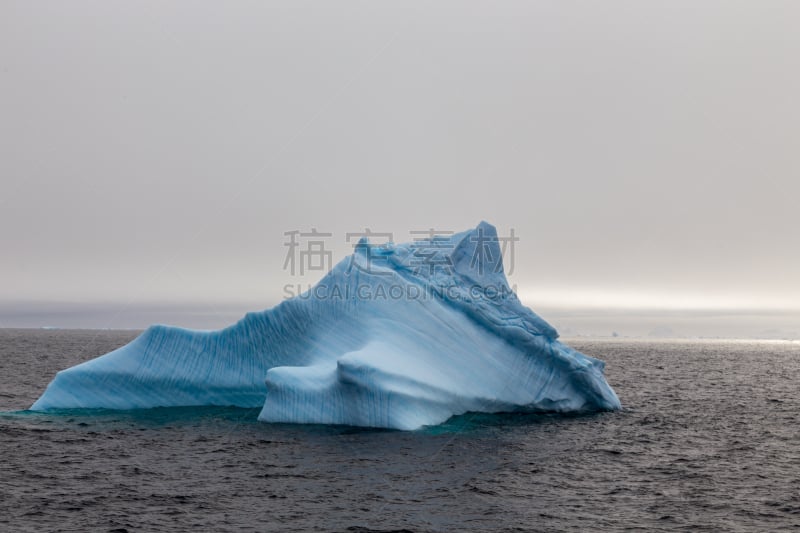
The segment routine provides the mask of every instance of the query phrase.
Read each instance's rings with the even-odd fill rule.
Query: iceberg
[[[337,424],[410,430],[440,423],[465,412],[582,412],[620,409],[620,401],[603,376],[604,362],[580,353],[559,341],[556,330],[522,303],[508,285],[503,268],[500,240],[494,227],[484,221],[474,229],[447,236],[435,236],[404,244],[371,244],[366,238],[358,242],[352,255],[334,266],[313,288],[268,310],[250,313],[235,324],[219,331],[198,331],[160,325],[151,326],[132,342],[103,356],[58,372],[31,410],[82,408],[133,409],[175,406],[226,406],[261,407],[259,420],[269,422]]]

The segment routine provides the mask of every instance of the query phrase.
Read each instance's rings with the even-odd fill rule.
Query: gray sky
[[[152,309],[130,324],[161,320],[157,306],[236,310],[264,308],[281,300],[284,283],[312,283],[318,276],[296,277],[283,270],[285,230],[326,230],[336,260],[350,252],[344,234],[365,229],[393,232],[396,241],[409,241],[411,229],[464,230],[484,219],[519,237],[512,281],[532,308],[711,309],[800,309],[800,149],[800,3],[794,1],[378,2],[34,2],[0,1],[0,323],[40,325],[42,309]],[[16,309],[28,322],[10,320]]]

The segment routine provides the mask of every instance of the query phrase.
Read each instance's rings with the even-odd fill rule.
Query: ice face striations
[[[507,285],[495,227],[483,222],[472,231],[399,245],[374,246],[362,239],[352,256],[339,263],[310,291],[262,312],[250,313],[234,325],[218,331],[204,332],[157,325],[149,328],[131,343],[110,353],[58,373],[31,409],[78,408],[134,409],[161,406],[229,405],[248,407],[263,406],[258,419],[269,422],[318,423],[409,429],[441,423],[454,415],[468,412],[541,411],[568,412],[619,409],[620,401],[603,376],[603,362],[584,355],[559,342],[555,330],[518,300]]]

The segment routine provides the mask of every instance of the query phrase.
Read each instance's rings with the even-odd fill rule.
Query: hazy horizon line
[[[222,300],[204,299],[141,299],[122,300],[118,299],[95,299],[89,300],[29,298],[25,299],[6,299],[0,302],[0,315],[13,309],[29,309],[33,307],[40,309],[50,308],[55,311],[70,308],[96,309],[101,308],[143,308],[173,310],[187,310],[202,307],[229,310],[245,307],[250,311],[262,311],[278,305],[287,299],[280,299],[264,302],[253,299],[226,299]],[[609,302],[605,304],[573,304],[548,301],[539,303],[527,297],[519,296],[522,303],[533,310],[544,309],[552,313],[632,313],[650,313],[682,315],[689,314],[728,314],[739,315],[744,314],[773,315],[800,314],[800,305],[796,306],[767,305],[761,306],[751,305],[731,306],[725,305],[691,306],[614,304]]]
[[[538,305],[523,298],[522,302],[557,329],[563,338],[580,337],[680,338],[781,339],[791,340],[800,339],[800,309],[717,308],[697,309],[606,307],[561,307],[549,305]],[[125,301],[7,300],[0,303],[0,329],[37,328],[110,330],[140,330],[154,324],[166,324],[193,329],[220,329],[234,324],[248,313],[264,311],[279,303],[261,304],[254,301],[237,301],[135,300]]]

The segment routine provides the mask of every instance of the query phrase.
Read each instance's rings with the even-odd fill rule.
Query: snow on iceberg
[[[233,326],[208,333],[158,325],[150,327],[131,343],[100,357],[59,372],[31,409],[78,408],[136,409],[163,406],[229,405],[262,408],[258,419],[268,422],[315,423],[410,429],[441,423],[454,415],[470,412],[498,412],[521,411],[570,412],[619,409],[621,403],[603,376],[604,363],[575,351],[557,340],[557,331],[520,302],[506,282],[496,228],[483,222],[476,229],[445,237],[439,236],[402,245],[372,245],[364,239],[356,247],[353,255],[339,263],[309,291],[263,312],[249,313]]]

